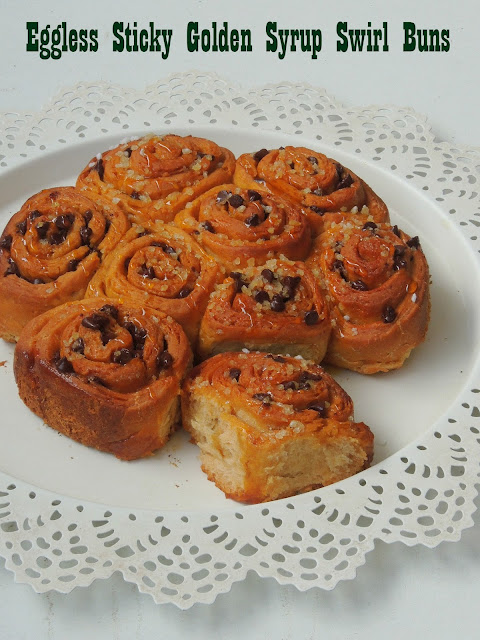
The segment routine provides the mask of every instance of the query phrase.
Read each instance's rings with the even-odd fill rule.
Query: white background
[[[323,88],[348,105],[391,104],[410,107],[427,116],[435,134],[453,145],[480,146],[478,4],[473,0],[425,2],[416,1],[346,0],[335,4],[321,0],[288,2],[252,0],[228,4],[220,0],[130,1],[119,0],[108,4],[86,0],[75,5],[57,0],[16,3],[0,0],[0,111],[36,112],[64,88],[81,81],[105,81],[128,87],[141,88],[180,70],[213,71],[246,87],[286,81],[299,81]],[[28,587],[15,584],[0,559],[0,640],[52,640],[85,638],[91,632],[97,638],[132,639],[155,638],[244,638],[278,640],[326,638],[333,639],[422,638],[478,638],[478,602],[480,598],[480,517],[475,515],[476,526],[466,531],[460,543],[444,543],[434,550],[379,543],[353,582],[341,583],[331,593],[314,589],[304,594],[253,575],[209,606],[198,605],[184,613],[171,606],[158,606],[119,577],[64,595],[56,593],[37,595]],[[95,53],[65,53],[60,60],[40,60],[38,54],[26,52],[26,21],[54,26],[65,20],[71,28],[98,28],[100,50]],[[213,20],[253,31],[253,53],[188,53],[184,29],[190,19],[207,28]],[[168,60],[155,53],[112,53],[112,22],[136,20],[141,28],[153,20],[158,28],[171,28],[174,32]],[[280,28],[322,28],[324,47],[317,60],[302,52],[288,53],[284,60],[265,50],[265,23],[275,19]],[[337,53],[335,28],[338,21],[348,21],[350,28],[381,27],[383,20],[388,22],[390,52]],[[402,52],[402,22],[414,21],[418,28],[450,29],[451,50],[447,53]]]

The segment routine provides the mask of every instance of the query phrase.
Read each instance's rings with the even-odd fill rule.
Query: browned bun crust
[[[20,396],[27,406],[50,426],[78,442],[113,454],[119,458],[129,460],[149,455],[164,444],[178,421],[180,384],[191,361],[191,353],[187,338],[179,325],[170,318],[152,309],[140,309],[105,298],[67,303],[34,319],[25,327],[15,348],[14,371]]]
[[[97,195],[90,199],[73,187],[59,187],[44,190],[31,197],[9,221],[0,239],[0,337],[10,341],[16,341],[27,322],[42,313],[66,302],[83,298],[88,283],[106,255],[113,249],[130,226],[125,214],[112,204]]]
[[[278,197],[253,188],[242,189],[232,184],[222,184],[210,190],[178,214],[175,219],[175,224],[194,236],[201,245],[221,264],[228,270],[254,265],[264,264],[269,258],[283,256],[292,260],[304,260],[308,254],[311,244],[311,232],[309,224],[299,207]]]
[[[322,368],[308,361],[257,352],[244,353],[224,353],[207,360],[193,370],[186,379],[182,397],[183,424],[200,448],[202,468],[209,478],[230,498],[244,502],[257,503],[289,496],[344,479],[367,467],[373,457],[373,436],[366,424],[353,422],[353,405],[348,395]]]
[[[177,212],[183,209],[185,205],[212,187],[232,179],[235,165],[235,156],[227,149],[219,146],[212,141],[200,137],[168,135],[147,135],[137,140],[126,142],[92,159],[79,176],[77,182],[77,187],[83,190],[101,194],[116,204],[139,224],[148,225],[156,221],[171,222]]]
[[[333,225],[318,238],[307,264],[325,288],[333,326],[325,361],[341,367],[368,374],[399,368],[413,349],[424,340],[428,326],[430,307],[428,266],[417,237],[411,238],[398,228],[386,224],[341,222]]]
[[[275,194],[301,207],[307,217],[315,235],[321,233],[327,223],[351,217],[369,218],[377,222],[389,222],[388,208],[378,195],[360,178],[347,168],[323,154],[304,147],[287,147],[269,151],[265,149],[252,153],[243,154],[237,159],[234,177],[235,184],[246,189],[255,189]]]
[[[202,320],[198,348],[202,358],[226,351],[237,351],[245,348],[280,354],[299,355],[319,363],[325,355],[331,328],[328,310],[321,290],[312,273],[300,262],[271,259],[265,265],[247,268],[233,273],[212,295]]]
[[[117,248],[104,263],[90,283],[85,297],[105,296],[119,300],[128,301],[135,306],[142,307],[146,305],[172,316],[183,328],[193,343],[197,337],[201,318],[207,305],[209,296],[220,277],[220,269],[214,260],[186,233],[177,227],[158,223],[153,230],[147,230],[142,227],[134,226],[125,236]]]

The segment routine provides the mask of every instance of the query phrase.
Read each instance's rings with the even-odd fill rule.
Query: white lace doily
[[[458,541],[462,530],[471,525],[480,468],[479,367],[475,362],[458,398],[445,415],[413,442],[366,471],[342,483],[290,499],[240,509],[234,504],[218,510],[155,510],[105,506],[43,490],[0,472],[0,552],[18,582],[28,583],[38,592],[53,590],[65,592],[117,571],[159,602],[172,602],[184,609],[197,602],[210,603],[236,581],[243,580],[249,570],[305,590],[314,586],[331,590],[339,580],[352,579],[376,540],[434,547],[442,541]],[[308,138],[319,147],[359,154],[366,163],[383,167],[435,203],[446,220],[454,220],[465,240],[465,250],[478,264],[480,215],[480,150],[472,148],[455,148],[435,140],[425,118],[408,109],[393,107],[346,108],[320,90],[301,84],[285,84],[245,90],[211,74],[178,74],[141,92],[102,84],[80,84],[65,91],[40,113],[0,113],[0,166],[6,171],[83,140],[99,140],[114,136],[119,140],[145,131],[226,129],[273,131]]]

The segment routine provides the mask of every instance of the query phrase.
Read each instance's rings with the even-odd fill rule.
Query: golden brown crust
[[[364,225],[343,222],[339,224],[332,224],[328,231],[319,236],[307,264],[325,288],[330,309],[333,327],[325,362],[366,374],[395,369],[401,366],[412,350],[424,340],[428,324],[430,307],[428,266],[417,237],[411,238],[396,227],[369,222]]]
[[[232,273],[212,295],[202,320],[199,338],[199,353],[203,358],[225,351],[237,351],[243,348],[302,356],[320,363],[325,354],[331,327],[327,305],[312,273],[306,268],[304,263],[273,259],[259,267],[251,267]]]
[[[149,455],[165,443],[178,419],[180,384],[191,361],[191,353],[187,338],[179,325],[165,315],[150,309],[139,309],[104,298],[67,303],[32,320],[25,328],[17,344],[14,359],[14,372],[20,396],[27,406],[50,426],[77,441],[127,460]]]
[[[373,436],[366,424],[353,422],[353,407],[351,399],[322,368],[308,361],[257,352],[220,354],[206,361],[194,369],[186,379],[182,396],[183,424],[200,447],[202,468],[227,496],[237,500],[256,503],[288,496],[338,481],[360,471],[370,464],[373,453]]]
[[[256,189],[278,195],[302,208],[316,236],[323,231],[327,223],[349,217],[369,218],[377,222],[388,222],[389,218],[388,210],[384,202],[364,181],[338,162],[320,153],[304,147],[287,147],[268,151],[264,149],[254,153],[243,154],[237,159],[234,177],[234,183],[245,189]]]
[[[282,256],[292,260],[304,260],[308,254],[311,244],[311,229],[300,208],[278,197],[251,188],[241,189],[232,184],[222,184],[208,191],[176,216],[175,224],[189,233],[194,234],[198,242],[220,263],[228,270],[249,265],[262,265],[270,258]]]
[[[130,226],[126,216],[113,205],[99,196],[90,199],[72,187],[59,187],[44,190],[31,197],[9,221],[0,239],[0,336],[9,341],[16,341],[26,323],[37,315],[66,302],[83,298],[88,283],[106,255],[112,250]]]
[[[82,172],[77,181],[77,187],[83,190],[101,194],[118,206],[140,224],[148,225],[155,221],[171,222],[177,212],[183,209],[188,202],[192,201],[207,190],[232,178],[235,164],[235,156],[227,149],[219,146],[212,141],[200,137],[168,135],[147,135],[137,140],[126,142],[92,159]]]
[[[201,318],[207,305],[209,296],[220,277],[220,268],[189,235],[175,226],[158,224],[150,231],[136,225],[127,233],[117,248],[104,263],[90,283],[85,297],[106,296],[119,300],[129,301],[139,307],[148,306],[168,314],[181,324],[191,341],[196,342]]]

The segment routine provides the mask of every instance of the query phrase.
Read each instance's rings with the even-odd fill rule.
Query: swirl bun
[[[183,137],[171,134],[165,135],[148,135],[136,140],[124,143],[92,159],[77,179],[77,188],[101,194],[116,204],[140,224],[148,225],[154,221],[171,222],[177,212],[184,208],[186,204],[214,186],[231,179],[234,171],[235,158],[231,152],[206,139],[190,136]]]
[[[90,283],[85,297],[106,296],[116,299],[127,300],[140,307],[145,305],[163,312],[171,316],[180,323],[192,342],[196,340],[202,315],[206,307],[209,296],[220,276],[218,266],[188,234],[174,226],[157,224],[155,230],[149,231],[137,226],[132,227],[117,248],[104,263]]]
[[[178,420],[180,384],[191,361],[191,353],[187,339],[181,327],[170,318],[152,309],[140,309],[104,298],[68,303],[39,316],[26,325],[17,344],[14,359],[14,370],[20,396],[27,406],[50,426],[81,443],[114,454],[121,459],[132,459],[149,455],[165,443]]]
[[[363,225],[343,222],[331,226],[329,230],[317,238],[313,251],[307,263],[326,289],[333,327],[325,361],[341,367],[368,374],[395,369],[401,366],[413,348],[422,342],[426,334],[430,310],[428,266],[417,237],[411,238],[394,226],[369,222]]]
[[[92,200],[71,186],[43,190],[30,198],[7,224],[0,240],[0,336],[9,341],[16,341],[22,329],[30,319],[60,304],[83,297],[89,281],[105,257],[113,249],[130,226],[125,214],[109,202],[98,196]]]
[[[244,188],[264,190],[280,196],[297,205],[302,207],[316,235],[325,228],[327,222],[353,216],[371,217],[374,221],[383,222],[389,220],[387,207],[368,185],[351,171],[336,161],[320,153],[304,147],[288,146],[270,151],[263,149],[255,153],[242,154],[237,160],[234,178],[234,183]]]
[[[270,258],[282,255],[291,260],[304,260],[308,254],[311,244],[311,232],[307,221],[299,208],[275,196],[252,189],[241,189],[231,184],[224,184],[209,191],[176,216],[175,223],[186,231],[195,235],[198,242],[219,262],[228,270],[253,264],[258,265],[263,264]]]
[[[182,397],[183,423],[200,447],[202,467],[208,477],[230,498],[247,502],[261,502],[289,496],[338,481],[356,473],[369,465],[373,454],[373,436],[366,424],[353,422],[353,405],[348,395],[322,368],[306,360],[255,352],[245,353],[224,353],[207,360],[193,370],[187,378]]]
[[[328,309],[321,290],[312,274],[303,263],[271,259],[264,266],[247,268],[239,272],[233,272],[212,295],[201,324],[199,340],[200,356],[205,357],[226,351],[238,351],[245,348],[280,354],[300,355],[317,362],[321,361],[325,354],[331,327]]]

